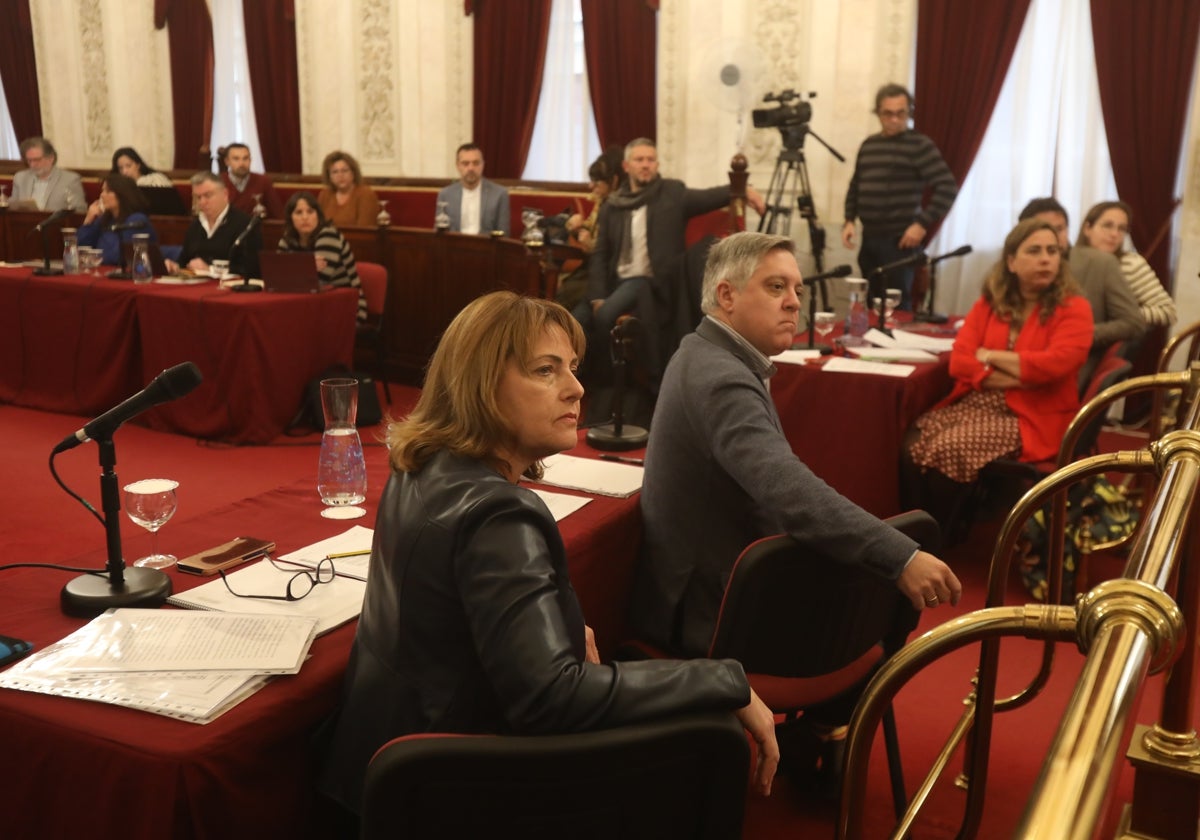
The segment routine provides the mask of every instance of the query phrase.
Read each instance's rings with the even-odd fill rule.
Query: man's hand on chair
[[[942,561],[928,552],[918,551],[902,572],[896,582],[897,586],[910,601],[915,609],[934,608],[942,604],[958,605],[962,592],[961,584],[950,568]]]

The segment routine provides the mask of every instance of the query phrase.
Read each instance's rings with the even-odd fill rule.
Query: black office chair
[[[556,840],[560,838],[737,840],[741,835],[749,767],[749,749],[743,728],[731,713],[676,717],[602,731],[550,736],[513,736],[415,735],[394,739],[378,751],[367,769],[360,836],[365,840],[405,838],[455,838],[514,837],[523,840]]]
[[[919,614],[894,584],[863,568],[812,554],[790,537],[781,535],[759,540],[743,551],[730,575],[709,654],[714,658],[734,658],[742,663],[752,687],[772,711],[791,715],[835,698],[862,683],[888,658],[901,648],[919,621]],[[888,524],[913,538],[926,551],[937,551],[941,542],[938,523],[925,511],[912,511],[886,519]],[[883,719],[894,805],[899,816],[904,811],[906,798],[895,718],[890,708]]]

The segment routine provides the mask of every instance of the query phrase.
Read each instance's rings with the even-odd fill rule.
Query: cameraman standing
[[[876,94],[876,111],[882,131],[867,138],[860,148],[845,202],[845,221],[842,232],[843,245],[848,249],[854,248],[855,218],[862,220],[862,243],[858,258],[863,277],[869,278],[876,268],[911,255],[921,247],[929,228],[948,214],[959,188],[939,150],[929,138],[907,128],[913,109],[912,97],[904,87],[893,83],[882,86]],[[902,288],[903,294],[899,309],[912,310],[911,291],[914,269],[907,268],[892,275],[889,286]],[[922,207],[923,191],[932,187],[932,196],[928,206]]]

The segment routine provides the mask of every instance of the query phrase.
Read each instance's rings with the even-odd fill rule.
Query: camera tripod
[[[784,147],[779,154],[764,199],[766,207],[757,227],[757,231],[790,236],[792,209],[790,197],[795,195],[796,209],[808,226],[811,250],[817,274],[824,274],[825,229],[819,221],[813,200],[803,147],[805,135],[811,135],[843,163],[845,158],[806,125],[797,126],[790,126],[784,133]],[[820,292],[822,310],[829,310],[827,287],[823,277],[817,287]]]

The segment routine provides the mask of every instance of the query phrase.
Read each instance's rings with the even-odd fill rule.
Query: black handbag
[[[357,380],[359,388],[356,419],[356,426],[361,427],[378,425],[382,420],[383,414],[374,379],[371,374],[360,371],[353,371],[343,366],[335,366],[325,370],[306,384],[303,403],[288,429],[305,428],[321,431],[325,430],[320,390],[320,381],[331,378],[352,378]]]

